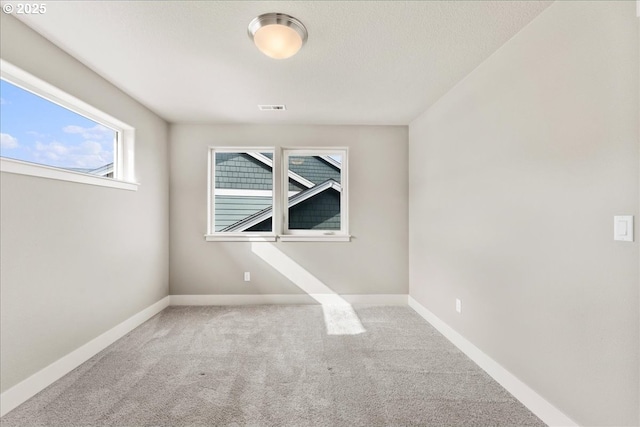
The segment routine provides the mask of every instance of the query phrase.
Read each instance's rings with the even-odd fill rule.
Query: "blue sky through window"
[[[20,160],[52,166],[87,171],[99,168],[113,162],[115,131],[78,114],[5,81],[0,79],[0,156]]]

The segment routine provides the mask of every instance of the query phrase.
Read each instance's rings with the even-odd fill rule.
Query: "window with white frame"
[[[240,240],[244,240],[248,236],[267,238],[274,235],[274,223],[273,219],[275,176],[273,169],[274,148],[211,148],[209,156],[209,228],[208,235]]]
[[[209,179],[208,232],[205,239],[210,241],[221,240],[279,240],[336,241],[348,241],[347,149],[291,149],[279,150],[263,147],[246,148],[230,147],[212,147],[209,151]]]
[[[1,97],[0,122],[1,135],[0,158],[2,171],[132,190],[138,189],[134,181],[133,160],[133,128],[3,60],[1,65],[0,93]]]
[[[289,195],[286,205],[283,210],[284,217],[283,232],[283,240],[296,240],[302,237],[326,238],[348,236],[347,203],[347,149],[284,149],[283,154],[283,166],[287,179],[285,185],[289,191],[295,192]],[[301,186],[294,186],[293,181],[296,176],[303,178],[306,182]]]

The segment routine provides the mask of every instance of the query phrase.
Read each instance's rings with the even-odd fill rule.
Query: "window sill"
[[[204,235],[206,242],[274,242],[277,240],[284,242],[350,242],[352,236],[348,235],[279,235],[243,235],[208,234]]]
[[[74,182],[97,186],[108,187],[132,191],[137,191],[140,184],[138,183],[117,180],[110,178],[100,177],[62,169],[5,158],[0,158],[0,172],[18,174],[50,179]]]
[[[213,234],[205,234],[205,241],[210,242],[263,242],[276,242],[276,235],[235,235]]]
[[[279,236],[279,240],[283,242],[350,242],[352,236],[348,235],[315,235],[283,235]]]

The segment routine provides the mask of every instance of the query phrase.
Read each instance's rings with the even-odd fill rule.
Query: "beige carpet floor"
[[[426,322],[408,307],[356,307],[358,327],[330,328],[326,322],[354,322],[353,316],[327,318],[320,305],[292,306],[196,307],[170,307],[100,353],[1,419],[1,426],[387,426],[542,426],[542,422]]]

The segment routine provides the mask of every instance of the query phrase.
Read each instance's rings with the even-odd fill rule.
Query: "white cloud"
[[[85,154],[98,154],[103,151],[101,144],[99,142],[91,141],[85,141],[81,144],[80,148],[81,152]]]
[[[89,168],[97,168],[113,161],[113,157],[112,153],[104,149],[100,143],[95,141],[85,141],[77,145],[66,145],[57,141],[54,141],[46,144],[39,142],[36,143],[34,157],[39,161],[55,166],[66,167]]]
[[[53,160],[56,160],[60,158],[60,156],[64,156],[69,153],[69,147],[68,147],[61,143],[54,140],[53,142],[46,144],[40,142],[36,142],[36,150],[43,153]]]
[[[18,147],[19,146],[18,141],[16,138],[9,134],[4,133],[0,133],[0,147],[3,149],[13,149]]]
[[[63,133],[80,136],[81,141],[70,137],[63,137],[63,142],[56,140],[51,141],[48,136],[32,131],[28,133],[38,139],[31,151],[35,161],[56,167],[91,169],[101,167],[113,161],[113,139],[114,131],[104,126],[98,124],[92,127],[85,127],[73,125],[62,127]]]
[[[31,136],[33,136],[37,138],[42,139],[46,137],[47,137],[47,135],[34,131],[27,131],[26,133]]]
[[[70,133],[74,134],[86,132],[85,131],[88,129],[78,126],[73,125],[69,125],[65,127],[64,126],[63,131],[66,133]]]
[[[75,134],[81,134],[83,138],[88,139],[96,139],[100,140],[114,135],[114,131],[102,125],[97,124],[96,126],[89,128],[85,128],[80,126],[72,125],[65,126],[62,130],[66,133]]]
[[[0,97],[0,105],[7,105],[10,103],[5,99]]]

